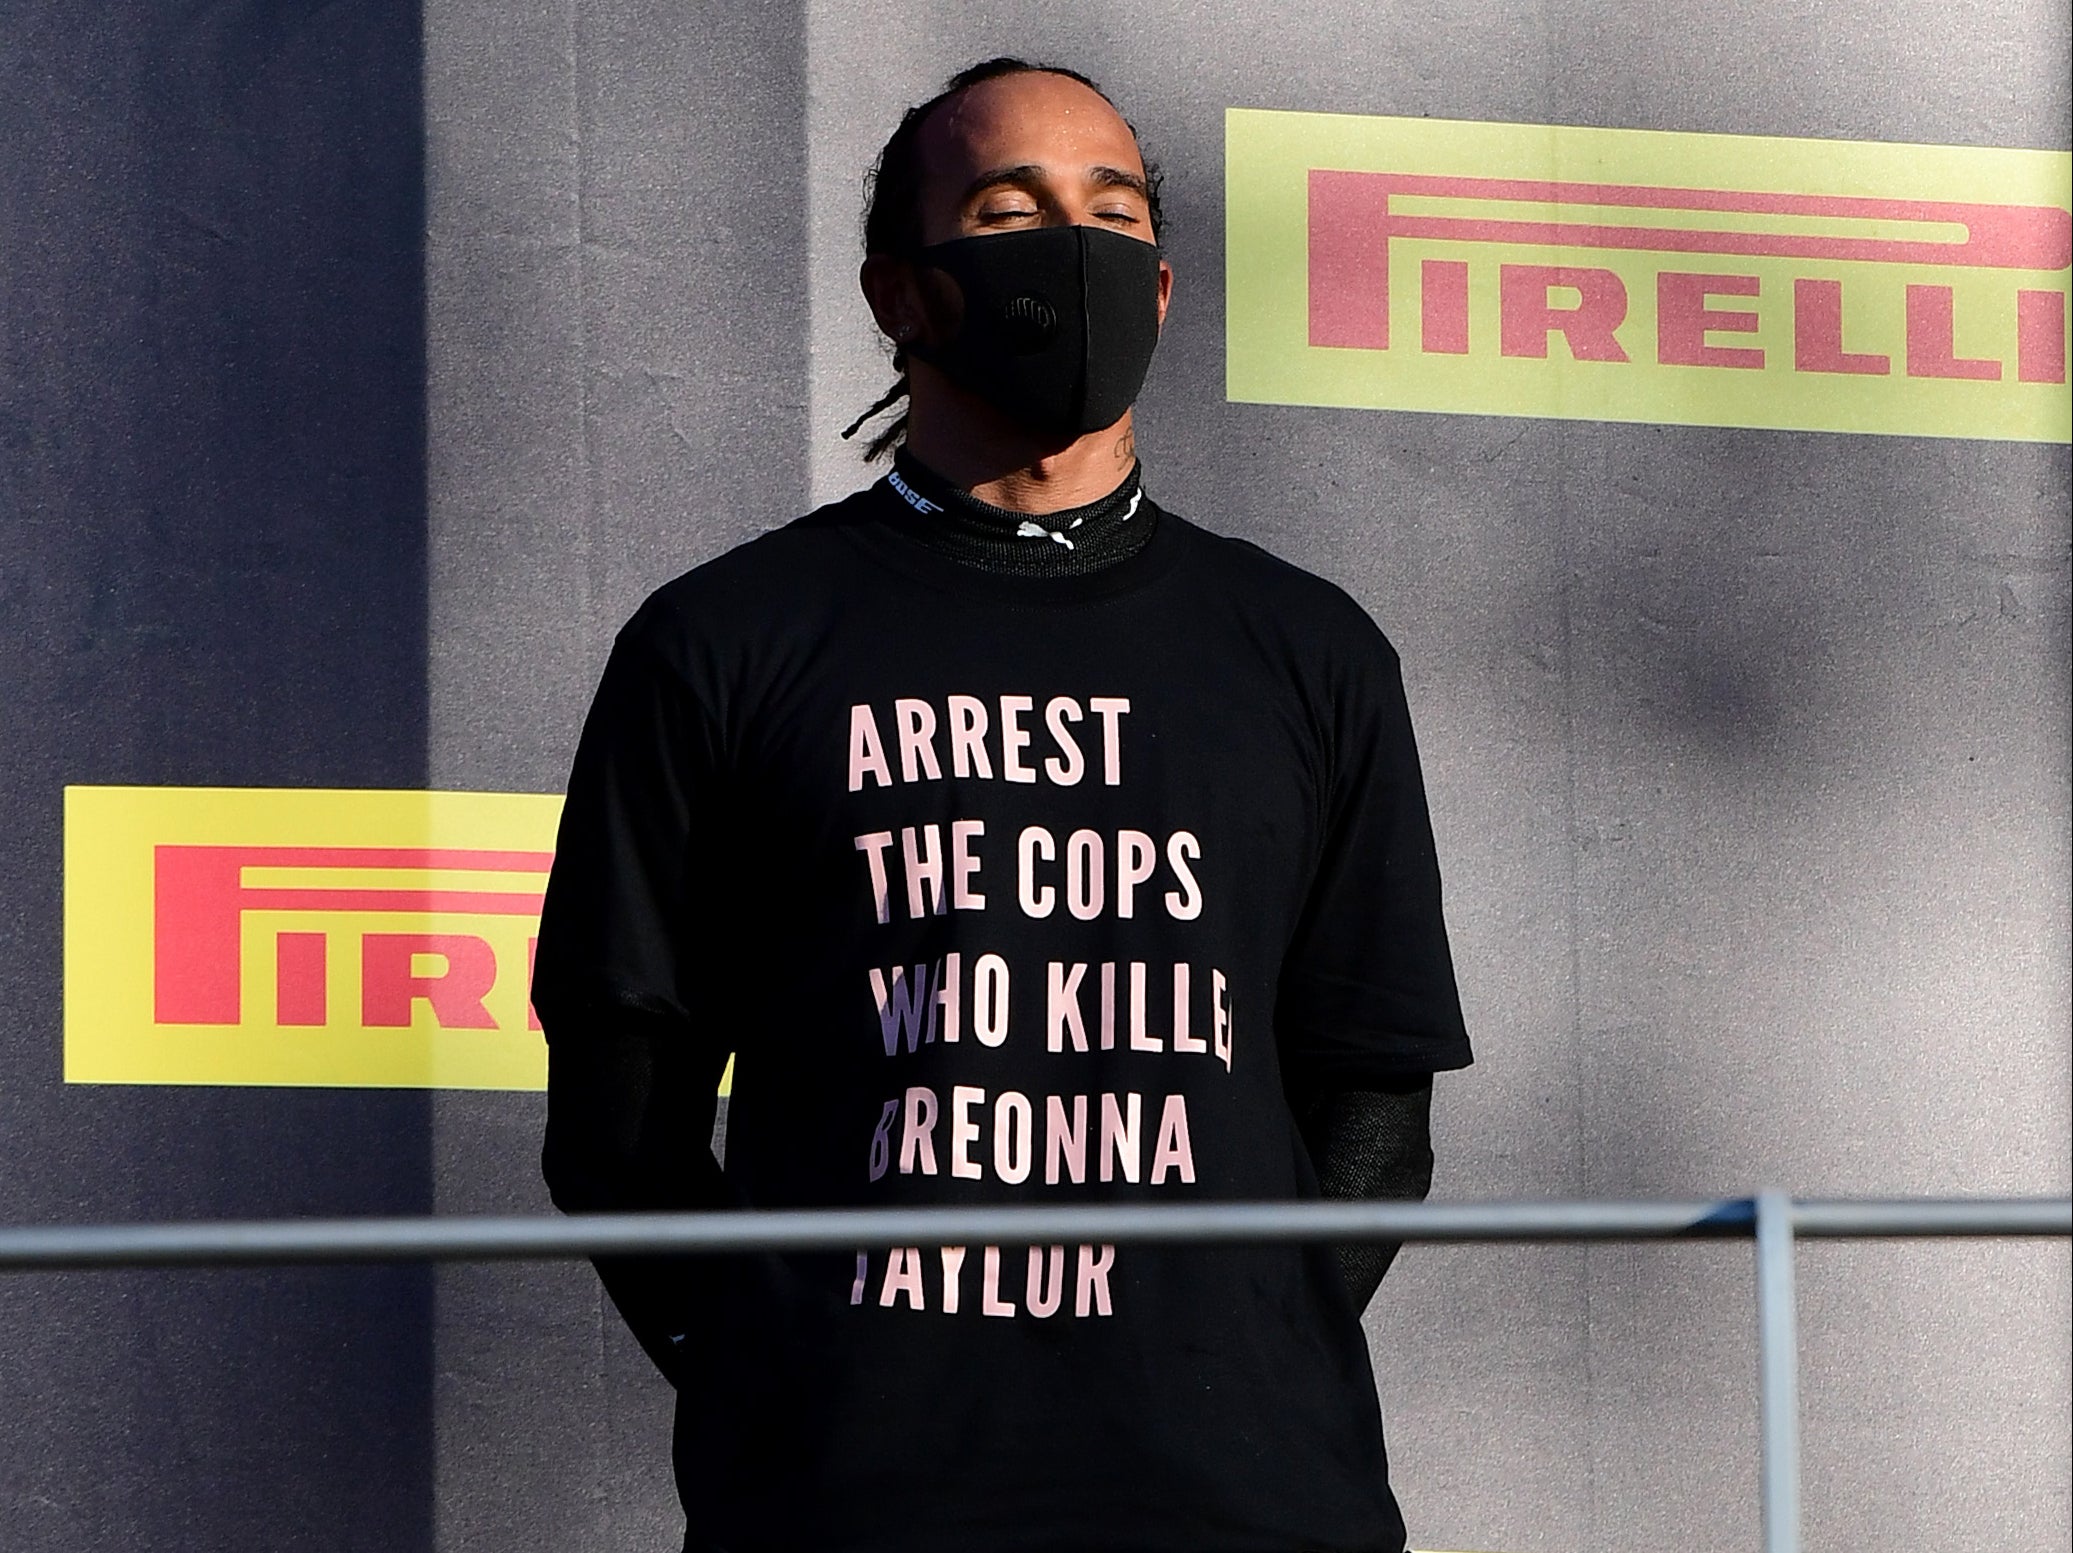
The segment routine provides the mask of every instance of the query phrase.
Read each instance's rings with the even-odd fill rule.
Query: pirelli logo
[[[1695,135],[1234,110],[1227,116],[1229,397],[1244,401],[2056,442],[2073,438],[2067,376],[2069,264],[2073,264],[2073,158],[2066,153]]]
[[[65,1074],[73,1082],[335,1085],[537,1090],[545,1084],[545,1048],[527,999],[531,959],[561,799],[549,796],[465,793],[71,787],[66,794]]]

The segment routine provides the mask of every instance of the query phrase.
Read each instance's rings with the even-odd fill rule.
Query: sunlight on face
[[[1128,124],[1100,94],[1065,76],[1028,71],[986,81],[968,89],[930,120],[921,138],[923,243],[1050,225],[1095,225],[1154,242],[1142,160]]]

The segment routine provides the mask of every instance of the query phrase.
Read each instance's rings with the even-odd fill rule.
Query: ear
[[[913,266],[907,261],[887,255],[871,255],[864,260],[859,272],[860,286],[880,330],[897,346],[904,346],[919,335],[926,323],[926,314],[920,296]]]
[[[1166,318],[1172,288],[1173,272],[1171,265],[1162,258],[1159,265],[1158,292],[1158,319],[1161,332]]]

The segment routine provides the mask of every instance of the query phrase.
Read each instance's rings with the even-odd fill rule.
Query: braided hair
[[[1003,56],[979,62],[951,77],[936,96],[906,111],[865,179],[864,249],[867,256],[912,257],[922,245],[920,133],[934,111],[972,86],[997,78],[1022,73],[1057,74],[1079,83],[1114,104],[1093,79],[1067,68]],[[842,432],[844,441],[854,437],[867,423],[906,400],[909,390],[905,349],[896,346],[891,360],[897,377],[889,389]],[[873,434],[865,449],[867,463],[882,458],[905,438],[909,415],[903,406],[898,415]],[[1162,172],[1143,152],[1141,138],[1138,145],[1144,165],[1151,226],[1155,241],[1162,228],[1160,196]],[[1135,140],[1138,132],[1126,122]]]

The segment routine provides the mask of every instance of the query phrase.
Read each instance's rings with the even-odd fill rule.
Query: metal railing
[[[2073,1198],[1798,1200],[1771,1190],[1751,1198],[1640,1202],[1584,1201],[1465,1203],[1338,1202],[800,1210],[498,1218],[409,1218],[28,1227],[0,1229],[0,1272],[128,1267],[212,1266],[364,1261],[554,1259],[614,1254],[788,1252],[974,1243],[1282,1244],[1368,1240],[1476,1243],[1754,1238],[1756,1258],[1762,1513],[1765,1553],[1800,1553],[1799,1402],[1794,1250],[1800,1238],[2073,1236]]]

